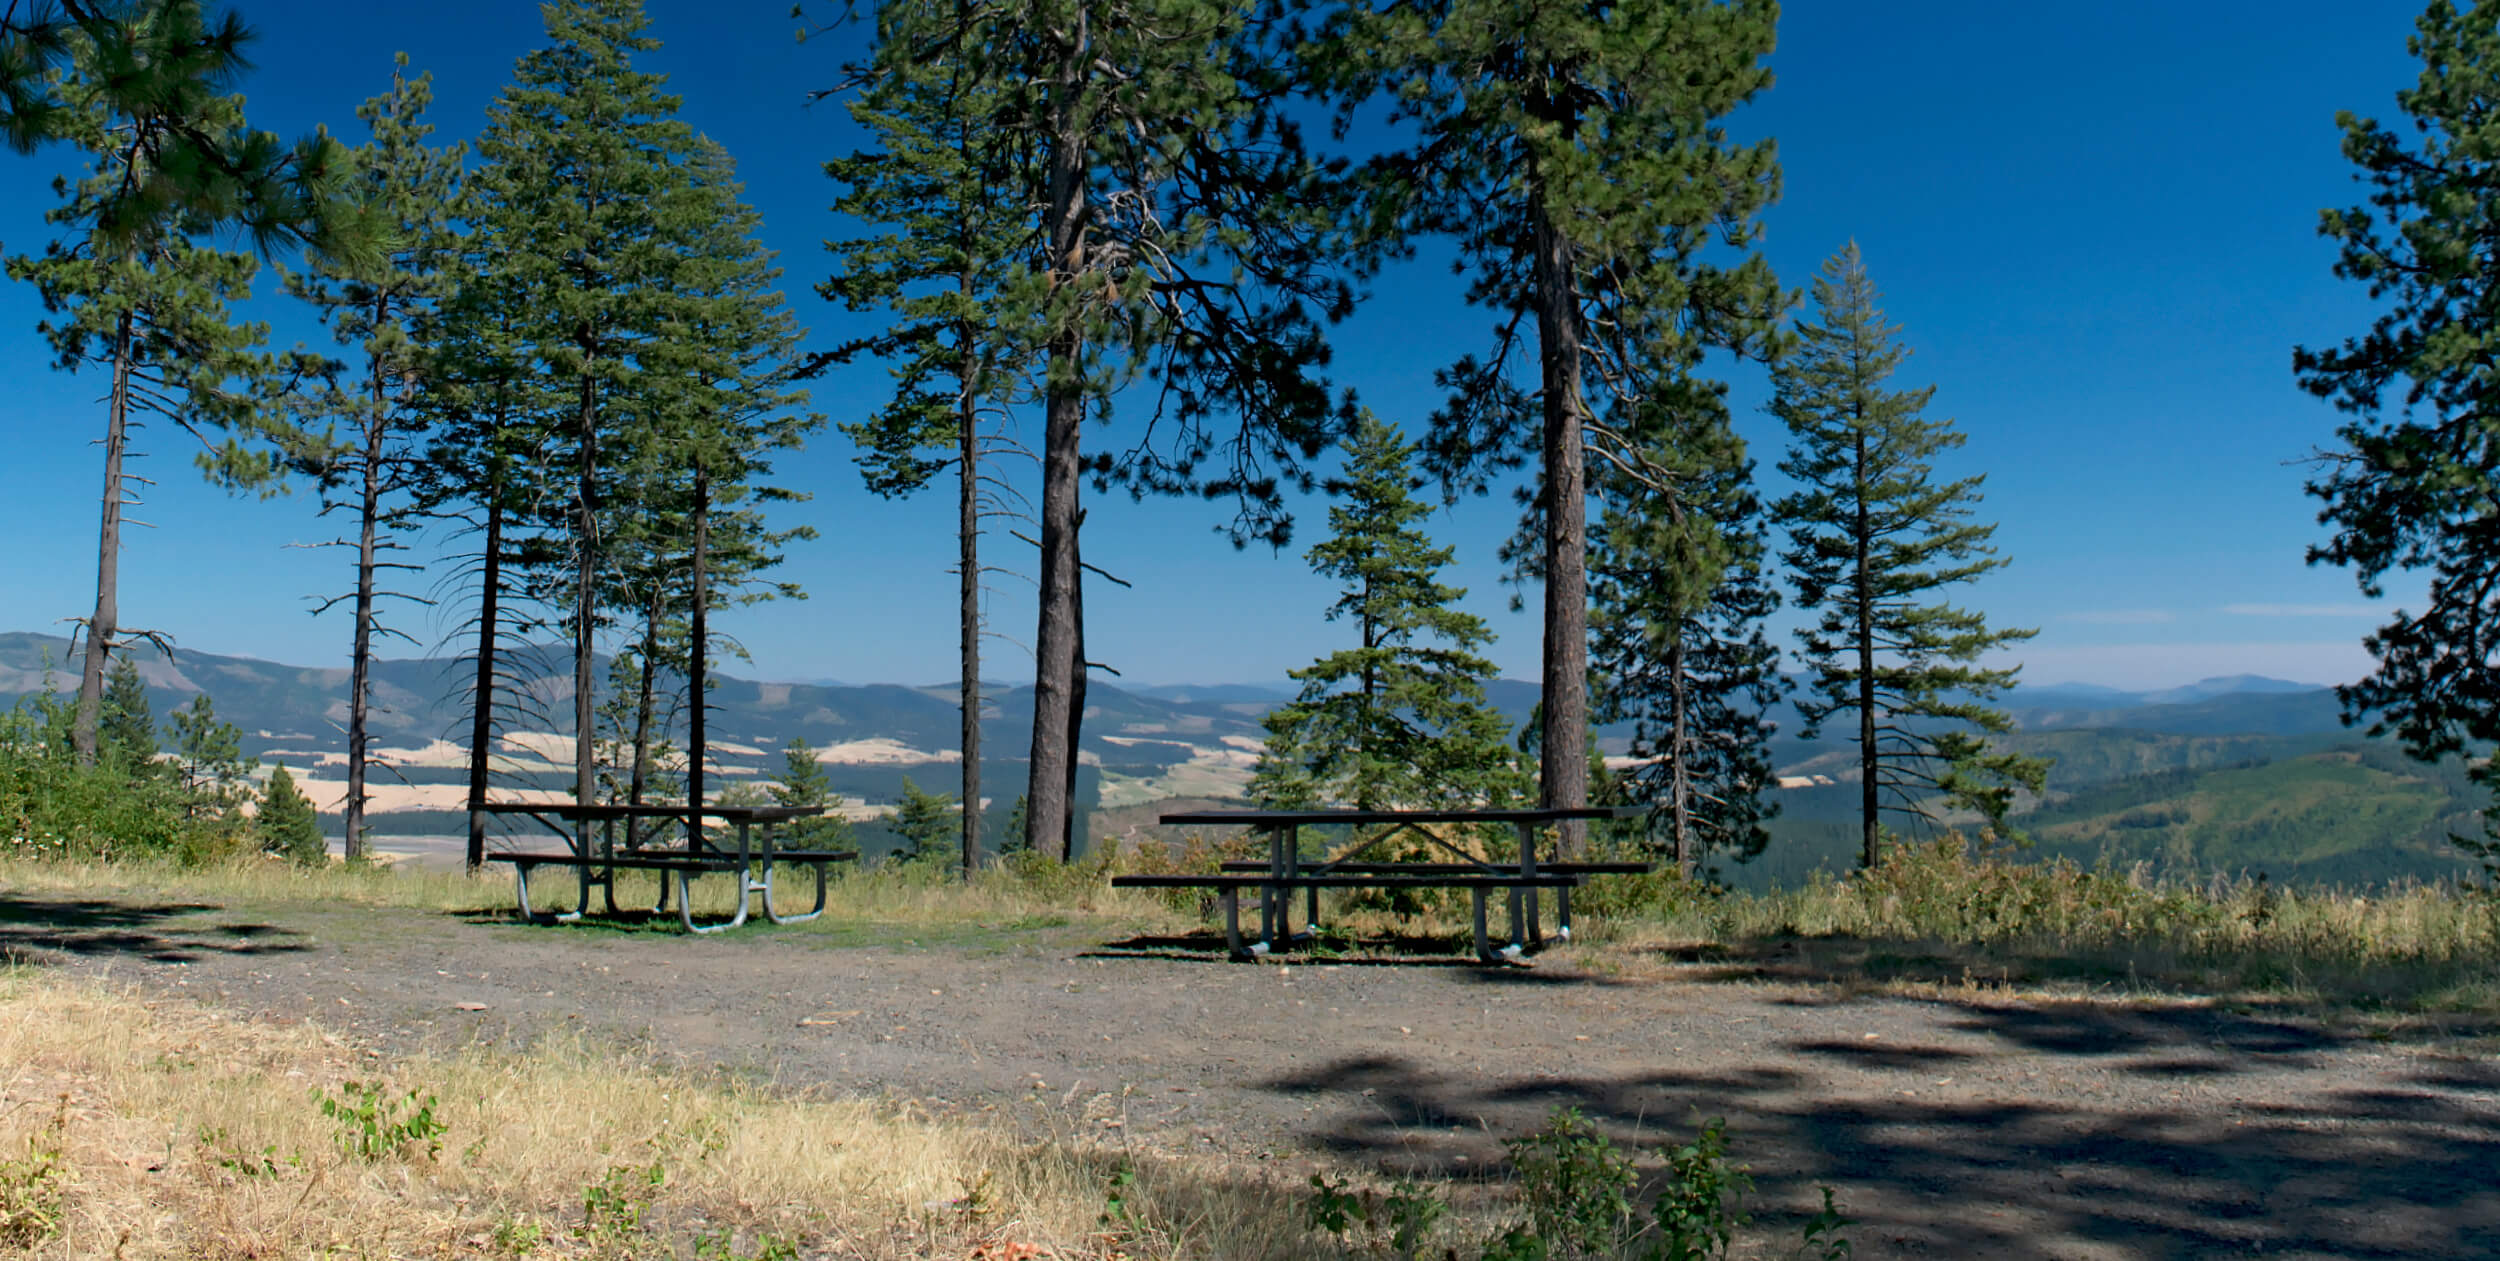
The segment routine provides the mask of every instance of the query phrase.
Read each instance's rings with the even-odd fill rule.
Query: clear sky
[[[2415,6],[2290,0],[2071,5],[1790,0],[1780,26],[1775,86],[1734,120],[1742,134],[1778,138],[1786,193],[1768,216],[1767,255],[1786,286],[1805,290],[1823,259],[1854,237],[1915,353],[1898,383],[1938,385],[1932,413],[1955,417],[1970,439],[1945,473],[1986,472],[1987,514],[2012,565],[1962,595],[2001,623],[2042,630],[2019,654],[2027,681],[2154,687],[2244,671],[2335,683],[2367,669],[2359,641],[2375,615],[2344,572],[2304,567],[2302,548],[2321,537],[2299,459],[2332,439],[2335,414],[2294,387],[2290,348],[2360,332],[2372,313],[2363,293],[2329,274],[2334,248],[2315,234],[2318,208],[2360,198],[2338,149],[2337,109],[2385,117],[2418,70],[2403,49]],[[1343,642],[1320,614],[1332,596],[1299,555],[1325,528],[1324,503],[1306,503],[1293,549],[1235,551],[1215,532],[1217,505],[1115,498],[1093,505],[1086,558],[1136,585],[1088,587],[1089,653],[1138,683],[1272,680]],[[952,496],[889,503],[862,490],[847,440],[831,429],[782,471],[815,499],[789,512],[823,532],[786,566],[814,598],[724,617],[765,678],[927,682],[954,678]],[[651,0],[656,68],[685,96],[684,116],[735,154],[813,348],[838,344],[865,324],[814,296],[836,224],[820,163],[861,143],[838,106],[803,104],[860,46],[856,27],[798,44],[785,1]],[[152,488],[122,562],[124,624],[169,630],[185,647],[307,664],[345,661],[347,612],[313,618],[306,597],[349,585],[350,555],[293,546],[338,536],[305,494],[266,502],[230,499],[198,482],[188,437],[161,427],[142,436]],[[321,123],[357,143],[356,104],[386,88],[394,50],[435,75],[438,139],[471,138],[514,63],[543,37],[535,5],[509,0],[374,5],[252,0],[239,11],[261,34],[245,91],[254,124],[292,135]],[[10,438],[0,462],[0,629],[51,630],[92,604],[102,381],[50,371],[29,288],[0,284],[0,416]],[[1432,370],[1487,341],[1493,317],[1463,308],[1447,271],[1421,264],[1380,277],[1364,310],[1335,333],[1339,378],[1388,419],[1413,427],[1433,408]],[[1537,676],[1537,601],[1512,614],[1494,555],[1514,512],[1501,495],[1461,501],[1428,525],[1459,552],[1454,576],[1501,637],[1492,654],[1510,677]],[[31,159],[0,154],[0,250],[39,250],[50,174],[71,158],[59,147]],[[1030,678],[1031,582],[1003,575],[991,604],[990,677]],[[1766,383],[1751,366],[1731,375],[1740,420],[1774,496],[1783,430],[1761,411]],[[875,406],[884,376],[867,367],[822,384],[815,407],[839,422]],[[275,299],[254,304],[287,343],[322,333]],[[1029,547],[994,533],[991,555],[1029,570]],[[431,641],[420,612],[400,619]]]

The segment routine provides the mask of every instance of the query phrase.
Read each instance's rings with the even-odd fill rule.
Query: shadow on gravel
[[[2500,1072],[2466,1060],[2415,1073],[2407,1086],[2296,1092],[2305,1103],[2246,1101],[2234,1107],[2145,1106],[2141,1089],[2124,1105],[2096,1103],[2089,1084],[2058,1105],[1919,1098],[1932,1082],[1995,1065],[2039,1074],[2114,1067],[2158,1074],[2252,1067],[2299,1071],[2323,1041],[2305,1031],[2209,1013],[2081,1028],[1974,1009],[1970,1024],[2006,1038],[2002,1052],[1973,1052],[1800,1041],[1794,1060],[1736,1072],[1651,1071],[1615,1076],[1575,1074],[1568,1062],[1481,1063],[1444,1069],[1397,1056],[1353,1056],[1270,1079],[1261,1088],[1312,1104],[1308,1143],[1378,1168],[1381,1177],[1483,1174],[1503,1166],[1501,1140],[1534,1131],[1555,1107],[1578,1107],[1655,1168],[1703,1117],[1726,1116],[1734,1157],[1753,1166],[1764,1227],[1788,1235],[1800,1218],[1771,1210],[1813,1205],[1817,1183],[1837,1188],[1861,1256],[1924,1255],[2008,1257],[2270,1255],[2389,1257],[2500,1255],[2500,1200],[2488,1177],[2500,1152]],[[1836,1098],[1815,1071],[1834,1059],[1895,1074]],[[2096,1058],[2201,1042],[2215,1058],[2112,1066]]]
[[[219,905],[194,903],[141,904],[0,894],[0,962],[39,966],[61,955],[95,958],[125,956],[163,963],[186,963],[209,954],[250,955],[293,953],[307,948],[299,934],[267,924],[199,922],[194,918],[223,910]]]

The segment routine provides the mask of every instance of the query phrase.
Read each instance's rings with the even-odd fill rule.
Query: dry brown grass
[[[1317,1254],[1289,1189],[1140,1156],[1127,1197],[1132,1224],[1104,1223],[1107,1189],[1124,1153],[1071,1138],[1073,1127],[1020,1136],[1000,1127],[922,1119],[876,1102],[795,1095],[696,1079],[578,1044],[550,1044],[523,1056],[485,1052],[389,1064],[311,1025],[246,1023],[204,1008],[15,971],[0,976],[0,1252],[45,1258],[510,1257],[760,1257],[777,1238],[805,1257],[1295,1257]],[[417,1143],[370,1162],[341,1147],[342,1126],[315,1101],[351,1081],[383,1082],[386,1100],[431,1094],[444,1129],[437,1155]]]

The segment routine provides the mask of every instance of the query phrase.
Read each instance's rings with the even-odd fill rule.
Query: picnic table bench
[[[1161,824],[1245,826],[1267,832],[1271,844],[1267,861],[1225,861],[1214,874],[1125,875],[1112,878],[1115,888],[1205,888],[1214,891],[1224,913],[1227,948],[1234,959],[1255,959],[1296,940],[1316,937],[1320,888],[1454,888],[1471,892],[1474,953],[1485,962],[1512,962],[1543,940],[1538,891],[1552,888],[1556,892],[1558,938],[1570,936],[1570,891],[1593,875],[1647,873],[1655,868],[1647,862],[1538,862],[1537,829],[1567,820],[1634,819],[1648,815],[1645,806],[1520,809],[1240,811],[1193,811],[1161,815]],[[1516,860],[1480,859],[1419,826],[1426,823],[1503,824],[1517,829],[1519,849]],[[1332,860],[1306,864],[1299,853],[1298,832],[1303,825],[1371,825],[1393,825]],[[1362,856],[1403,831],[1449,852],[1457,862],[1364,861]],[[1511,940],[1497,949],[1490,944],[1487,929],[1487,900],[1495,891],[1507,891]],[[1258,941],[1244,945],[1239,914],[1240,891],[1255,888],[1261,897]],[[1288,920],[1292,891],[1305,892],[1304,931],[1292,934]]]
[[[534,922],[571,922],[589,911],[591,887],[602,886],[609,913],[620,913],[615,894],[616,872],[635,870],[659,872],[661,889],[651,913],[665,912],[673,875],[681,924],[692,933],[713,933],[740,926],[748,920],[751,899],[759,893],[766,918],[778,925],[817,919],[827,903],[826,865],[858,858],[856,851],[781,849],[774,844],[773,825],[825,813],[824,806],[766,806],[756,807],[542,803],[485,803],[476,808],[486,814],[531,816],[544,824],[567,844],[563,851],[508,851],[485,853],[485,861],[513,864],[520,912]],[[730,920],[706,925],[696,922],[691,903],[692,881],[705,874],[733,874],[739,883],[736,910]],[[570,867],[578,877],[578,903],[571,912],[541,913],[533,903],[529,886],[531,871],[542,866]],[[810,866],[816,879],[814,904],[807,913],[784,914],[774,902],[774,876],[777,863]],[[625,820],[660,820],[684,825],[667,831],[683,840],[664,844],[616,844],[616,824]],[[735,827],[736,846],[714,844],[693,821],[719,818]]]

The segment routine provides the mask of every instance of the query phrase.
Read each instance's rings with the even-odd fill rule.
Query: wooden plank
[[[1341,824],[1446,822],[1476,823],[1533,824],[1570,820],[1627,820],[1647,817],[1651,809],[1645,806],[1609,806],[1576,808],[1368,811],[1352,810],[1278,811],[1193,811],[1159,815],[1161,824],[1191,824],[1263,827]]]

